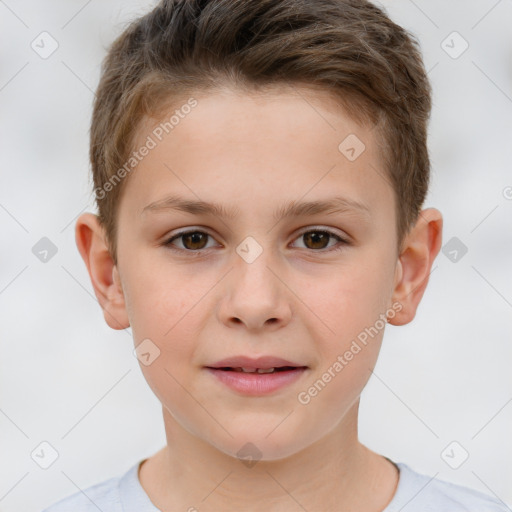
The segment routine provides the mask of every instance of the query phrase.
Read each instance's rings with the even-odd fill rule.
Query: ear
[[[105,233],[96,215],[89,213],[84,213],[78,218],[75,228],[75,238],[78,249],[85,263],[98,301],[103,311],[105,320],[110,327],[117,330],[125,329],[130,326],[126,308],[125,301],[118,270],[109,252]]]
[[[443,222],[441,213],[432,207],[420,212],[417,222],[406,237],[397,264],[397,269],[393,294],[393,301],[397,301],[402,305],[402,309],[396,312],[394,317],[387,322],[394,325],[403,325],[412,321],[415,316],[417,308],[427,286],[433,263],[441,247]]]

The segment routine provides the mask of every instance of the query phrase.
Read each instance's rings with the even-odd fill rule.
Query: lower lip
[[[294,370],[290,370],[264,374],[260,374],[256,372],[250,373],[220,370],[212,368],[206,368],[208,371],[224,384],[235,391],[248,395],[259,396],[269,394],[283,388],[299,379],[307,368],[298,368]]]

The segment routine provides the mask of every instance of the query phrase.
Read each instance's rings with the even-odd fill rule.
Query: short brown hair
[[[161,115],[164,107],[195,92],[212,91],[226,84],[250,92],[281,84],[307,84],[331,92],[355,120],[371,122],[378,130],[385,173],[395,192],[398,245],[417,219],[428,190],[430,167],[427,145],[427,125],[431,107],[431,90],[417,41],[411,34],[390,20],[383,10],[365,0],[161,0],[151,12],[132,22],[112,44],[104,60],[94,105],[90,135],[90,154],[99,220],[105,229],[112,257],[117,265],[116,218],[124,183],[114,183],[127,173],[119,172],[129,157],[137,129],[145,116]]]

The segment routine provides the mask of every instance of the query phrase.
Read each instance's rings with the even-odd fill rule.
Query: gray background
[[[93,211],[88,173],[88,133],[92,101],[106,47],[131,19],[146,12],[155,1],[24,1],[0,0],[0,144],[0,235],[1,239],[0,290],[0,512],[38,511],[65,495],[124,472],[134,463],[158,450],[165,442],[160,406],[142,377],[129,333],[110,330],[105,322],[74,240],[74,221],[81,211]],[[419,471],[495,495],[512,507],[512,391],[510,367],[512,362],[512,154],[512,0],[451,1],[401,0],[383,2],[392,18],[418,35],[434,90],[434,110],[429,134],[434,179],[426,205],[438,207],[445,216],[444,243],[465,244],[468,253],[454,260],[451,246],[436,260],[429,285],[414,322],[401,328],[388,326],[379,362],[362,398],[360,437],[369,447]],[[42,31],[48,31],[60,46],[45,60],[30,47]],[[59,251],[44,264],[31,250],[42,237],[48,237]],[[55,447],[59,458],[46,470],[34,453],[50,454],[43,441]],[[470,456],[458,469],[449,468],[461,458],[464,449]],[[460,56],[464,40],[470,45]]]

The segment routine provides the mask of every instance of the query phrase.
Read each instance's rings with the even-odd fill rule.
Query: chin
[[[284,429],[280,433],[274,432],[265,437],[275,427],[275,423],[271,428],[265,429],[260,426],[239,432],[230,431],[234,437],[229,437],[212,444],[213,446],[227,455],[238,459],[248,467],[254,466],[257,462],[272,461],[278,461],[294,455],[299,452],[310,444],[305,440],[301,440],[291,432]]]

